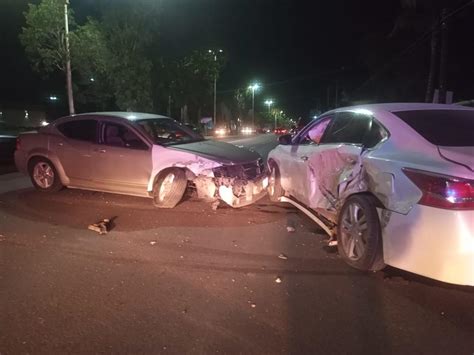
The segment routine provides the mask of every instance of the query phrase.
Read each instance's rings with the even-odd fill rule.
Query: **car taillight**
[[[470,180],[456,177],[438,174],[410,168],[403,168],[402,170],[407,177],[422,191],[423,195],[418,203],[423,205],[440,208],[459,210],[467,210],[474,209],[474,180]]]
[[[16,150],[19,150],[21,147],[21,138],[19,137],[17,137],[16,142]]]

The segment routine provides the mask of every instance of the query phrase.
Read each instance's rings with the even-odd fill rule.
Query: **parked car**
[[[222,200],[233,207],[245,206],[265,195],[268,181],[263,161],[257,153],[223,142],[210,141],[170,118],[153,114],[122,112],[105,112],[74,115],[60,119],[34,133],[21,134],[18,139],[15,160],[18,170],[30,175],[34,187],[41,191],[57,191],[63,187],[80,188],[152,198],[156,207],[171,208],[180,203],[187,187],[196,189],[198,197],[211,201]]]
[[[451,105],[393,103],[351,107],[329,111],[307,126],[295,136],[280,136],[280,145],[270,152],[268,162],[270,173],[269,194],[271,199],[293,203],[317,222],[330,235],[332,244],[337,244],[339,253],[349,265],[362,270],[379,270],[388,265],[446,282],[474,286],[474,109]]]
[[[4,135],[0,134],[0,163],[6,163],[4,164],[13,163],[16,140],[16,136],[10,135]]]

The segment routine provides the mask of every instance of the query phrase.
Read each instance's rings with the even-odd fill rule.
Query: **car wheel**
[[[153,190],[153,202],[156,207],[163,208],[173,208],[180,202],[185,192],[187,185],[187,180],[185,172],[182,169],[174,168],[164,170],[158,177]]]
[[[56,169],[53,163],[46,158],[38,157],[31,160],[29,164],[29,172],[32,183],[35,188],[40,191],[45,192],[54,192],[58,191],[63,188],[63,187]]]
[[[382,239],[380,223],[375,204],[372,197],[364,195],[356,195],[349,198],[344,204],[340,212],[339,217],[337,230],[338,248],[339,253],[346,263],[360,270],[368,270],[377,271],[384,268]]]
[[[284,191],[281,185],[280,172],[278,166],[275,162],[270,162],[269,166],[270,170],[269,182],[268,187],[268,193],[270,200],[274,202],[278,202],[280,197],[284,196]]]

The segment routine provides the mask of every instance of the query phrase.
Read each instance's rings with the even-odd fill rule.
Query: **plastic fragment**
[[[277,277],[275,280],[276,283],[281,283],[282,281],[280,277]]]
[[[282,253],[278,255],[278,258],[285,260],[289,259],[288,258],[285,254]]]
[[[96,232],[100,234],[100,235],[107,234],[110,220],[108,219],[104,219],[96,223],[92,224],[88,226],[88,229]]]
[[[295,227],[291,226],[287,226],[287,231],[290,233],[292,233],[296,231]]]

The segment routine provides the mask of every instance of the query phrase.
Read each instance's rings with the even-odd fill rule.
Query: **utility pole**
[[[216,126],[217,122],[217,98],[216,100],[217,94],[217,90],[216,92],[217,84],[217,77],[218,73],[217,68],[217,57],[218,53],[223,53],[223,52],[222,48],[216,51],[209,49],[208,52],[214,56],[215,69],[213,87],[214,94],[213,99],[213,123],[214,127]]]
[[[447,66],[448,44],[448,22],[447,24],[448,8],[443,8],[441,15],[441,39],[440,60],[439,83],[439,103],[446,103],[447,81]]]
[[[66,72],[67,88],[68,100],[69,112],[71,115],[75,113],[72,85],[71,61],[70,58],[69,36],[68,15],[68,10],[69,0],[66,0],[64,6],[65,28],[65,33],[66,55]]]

